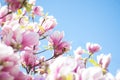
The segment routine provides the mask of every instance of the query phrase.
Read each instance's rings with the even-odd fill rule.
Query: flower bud
[[[102,47],[98,44],[88,43],[86,45],[87,50],[92,54],[99,51],[101,48]]]

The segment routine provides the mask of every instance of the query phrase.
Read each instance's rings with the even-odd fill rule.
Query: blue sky
[[[87,42],[99,43],[102,47],[102,49],[98,54],[97,52],[95,56],[101,53],[105,53],[106,54],[110,53],[112,54],[112,58],[111,62],[109,66],[109,71],[113,73],[112,74],[116,75],[115,74],[118,69],[120,69],[120,47],[119,48],[120,44],[120,0],[39,0],[37,3],[37,5],[41,5],[44,9],[44,11],[49,13],[49,15],[53,15],[57,20],[58,24],[56,28],[54,29],[58,30],[66,32],[65,33],[65,39],[69,41],[72,41],[72,50],[74,50],[79,46],[85,48],[86,41]],[[70,54],[74,53],[71,50]]]
[[[97,52],[95,56],[101,53],[105,53],[106,54],[110,53],[112,54],[112,58],[111,62],[109,66],[109,71],[113,73],[115,75],[116,72],[119,68],[120,70],[120,51],[119,53],[120,47],[120,37],[119,39],[120,31],[120,0],[37,0],[37,5],[41,5],[44,9],[44,11],[49,13],[49,15],[53,15],[57,20],[58,24],[55,29],[56,30],[64,31],[65,33],[65,40],[72,42],[72,49],[71,51],[70,54],[74,54],[72,50],[75,50],[78,46],[85,48],[85,44],[88,42],[98,43],[102,46],[102,50],[98,53]]]

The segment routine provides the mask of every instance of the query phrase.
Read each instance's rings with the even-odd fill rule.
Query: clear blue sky
[[[75,50],[78,46],[82,46],[84,49],[85,47],[86,42],[91,42],[98,43],[102,46],[102,50],[98,53],[95,54],[97,55],[104,52],[106,54],[111,53],[112,55],[112,60],[109,66],[109,71],[113,73],[115,75],[116,72],[119,68],[120,70],[120,0],[37,0],[38,2],[37,4],[42,6],[43,7],[45,12],[49,12],[49,15],[53,15],[57,20],[58,24],[56,28],[54,29],[58,30],[66,32],[65,33],[65,39],[69,41],[72,41],[72,50]],[[72,51],[69,53],[73,53]]]
[[[116,72],[119,68],[120,70],[120,0],[37,0],[37,5],[41,5],[44,9],[45,12],[49,12],[49,15],[53,15],[57,20],[58,24],[56,28],[54,29],[58,30],[66,32],[65,33],[65,39],[69,41],[72,41],[72,50],[74,50],[79,46],[85,48],[86,41],[87,42],[99,43],[102,47],[102,49],[98,54],[97,52],[95,56],[101,53],[105,53],[106,54],[111,53],[112,55],[112,60],[109,66],[109,71],[113,73],[115,75]],[[71,50],[70,54],[74,53]]]

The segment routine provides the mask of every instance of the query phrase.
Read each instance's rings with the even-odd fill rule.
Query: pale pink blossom
[[[97,55],[97,59],[98,63],[103,67],[101,68],[107,69],[107,68],[110,63],[111,58],[111,54],[106,55],[102,54],[101,53],[98,57]]]
[[[32,10],[33,14],[41,16],[43,15],[43,8],[40,6],[34,6],[33,8],[33,12]]]
[[[53,45],[55,46],[53,47],[57,46],[58,46],[58,45],[62,40],[64,36],[64,32],[55,31],[51,36],[50,34],[49,42]]]
[[[32,66],[33,67],[36,63],[37,58],[36,55],[35,55],[32,53],[28,51],[25,51],[24,55],[23,56],[23,63],[24,61],[27,66]]]
[[[103,78],[102,68],[98,67],[90,67],[85,69],[84,69],[81,74],[81,80],[101,80],[101,78]]]
[[[0,68],[1,66],[0,71],[0,79],[3,80],[17,80],[15,79],[19,72],[19,65],[18,67],[19,63],[19,56],[16,54],[14,52],[12,48],[13,47],[8,46],[4,44],[0,43]]]
[[[20,49],[22,44],[21,44],[23,39],[22,36],[22,34],[20,30],[19,29],[13,30],[11,30],[13,29],[8,26],[5,26],[2,30],[1,35],[2,33],[2,39],[6,45],[11,46],[16,49]]]
[[[84,49],[83,49],[80,47],[78,47],[74,52],[74,54],[76,54],[80,55],[84,53]]]
[[[101,48],[102,47],[98,44],[88,43],[86,45],[87,50],[92,54],[99,51]]]
[[[9,46],[4,45],[6,44],[1,44],[0,42],[0,56],[1,54],[0,58],[0,62],[4,63],[3,64],[2,67],[3,65],[2,70],[4,67],[4,71],[6,68],[10,68],[13,67],[18,64],[19,60],[19,59],[18,55],[14,53],[12,48]]]
[[[65,76],[72,72],[76,66],[74,65],[76,64],[74,59],[70,57],[66,57],[60,56],[59,57],[55,59],[55,60],[50,66],[50,74],[48,75],[48,79],[51,80],[62,80],[59,78],[62,78],[62,76]],[[71,63],[72,61],[72,65]],[[68,66],[69,66],[69,67],[68,68]]]
[[[43,28],[44,32],[46,32],[54,28],[57,24],[57,23],[56,19],[52,16],[46,16],[45,18],[43,17],[40,18],[40,24]]]
[[[25,31],[22,36],[23,37],[22,42],[22,46],[24,47],[28,46],[26,47],[35,46],[39,44],[39,36],[36,32],[30,31]]]
[[[2,26],[6,21],[10,21],[12,18],[12,14],[8,14],[8,10],[7,6],[4,6],[0,8],[0,26]]]
[[[111,59],[111,54],[107,54],[109,55],[104,56],[103,61],[103,65],[102,66],[103,68],[107,68],[110,63]]]

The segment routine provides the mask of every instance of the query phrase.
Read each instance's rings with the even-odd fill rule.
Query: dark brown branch
[[[44,36],[38,40],[42,40],[46,38],[47,38],[48,35]]]
[[[12,13],[13,12],[9,12],[1,17],[0,18],[1,19]]]
[[[48,50],[49,49],[46,49],[37,53],[34,54],[40,54]]]

